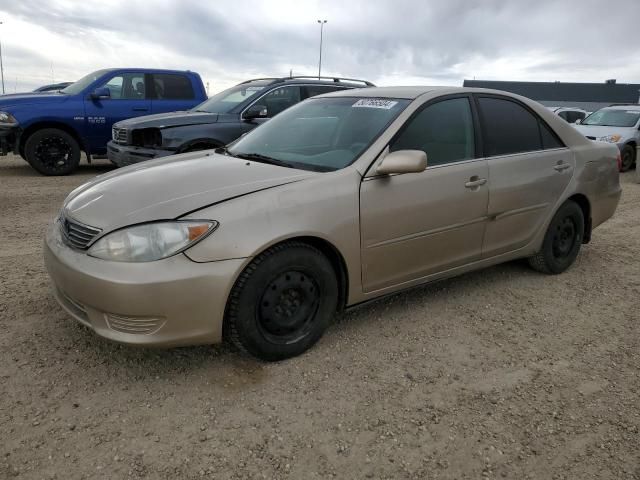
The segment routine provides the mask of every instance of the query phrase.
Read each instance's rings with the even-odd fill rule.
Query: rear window
[[[175,100],[189,100],[194,99],[195,96],[191,82],[189,78],[183,75],[175,74],[153,74],[152,76],[155,93],[154,98],[158,99]]]

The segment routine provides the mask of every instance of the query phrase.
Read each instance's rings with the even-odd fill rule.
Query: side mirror
[[[392,174],[413,173],[418,173],[424,171],[427,166],[427,156],[425,152],[420,150],[400,150],[387,154],[377,168],[375,173],[386,175]]]
[[[104,99],[110,99],[111,95],[110,90],[106,87],[101,87],[94,90],[95,91],[90,94],[91,99],[95,100]]]
[[[582,123],[582,119],[578,118],[574,123],[576,124],[580,124]]]
[[[252,119],[259,118],[263,118],[267,117],[268,113],[267,107],[263,105],[255,104],[247,109],[243,114],[243,119],[247,120]]]

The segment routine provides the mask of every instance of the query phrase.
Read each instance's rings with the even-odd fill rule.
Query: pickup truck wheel
[[[67,175],[74,171],[79,165],[81,152],[77,141],[70,134],[58,129],[49,128],[36,131],[28,137],[25,146],[25,155],[26,159],[36,171],[44,175],[50,176],[61,175]]]
[[[636,152],[634,147],[630,145],[625,145],[621,152],[621,166],[620,171],[625,172],[631,169],[636,160],[635,157]]]

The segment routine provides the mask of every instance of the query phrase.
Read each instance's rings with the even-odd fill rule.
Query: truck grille
[[[101,229],[100,229],[83,224],[61,214],[60,219],[61,230],[66,241],[72,247],[80,249],[86,249],[88,246],[97,235],[101,233]]]
[[[112,139],[115,143],[122,144],[127,144],[128,137],[127,133],[127,129],[123,128],[113,127],[112,130]]]

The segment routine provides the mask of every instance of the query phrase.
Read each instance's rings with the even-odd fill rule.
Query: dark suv
[[[203,103],[187,111],[150,115],[122,121],[113,125],[112,140],[108,144],[108,157],[116,165],[123,166],[154,158],[180,153],[216,148],[226,145],[287,108],[309,97],[338,90],[375,86],[369,81],[328,77],[298,77],[253,79],[246,81],[213,96]]]

